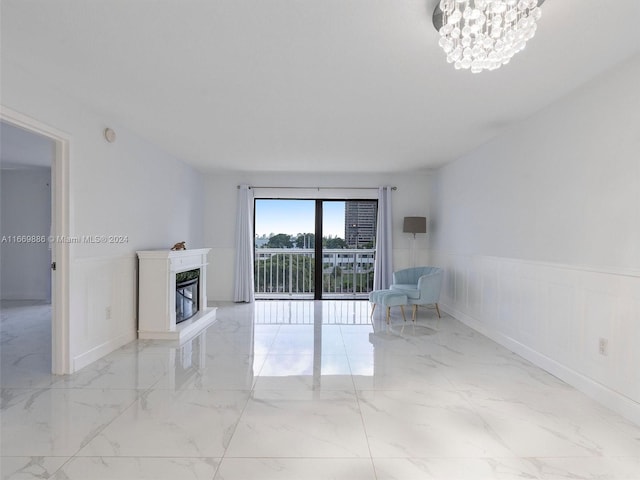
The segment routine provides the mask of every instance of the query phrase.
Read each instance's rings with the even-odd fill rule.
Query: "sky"
[[[300,233],[312,233],[315,229],[315,200],[271,200],[257,199],[255,203],[255,232],[257,236],[282,233],[294,235]],[[323,236],[333,236],[344,237],[344,201],[324,201],[323,206]]]

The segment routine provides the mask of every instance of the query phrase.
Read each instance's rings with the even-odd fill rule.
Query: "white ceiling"
[[[202,170],[319,171],[409,171],[435,167],[462,155],[613,66],[640,52],[640,0],[546,0],[536,37],[508,65],[496,71],[477,74],[455,70],[445,60],[430,18],[437,0],[94,0],[2,0],[2,58],[40,77]]]

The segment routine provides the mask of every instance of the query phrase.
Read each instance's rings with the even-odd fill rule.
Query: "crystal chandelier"
[[[454,64],[456,69],[470,69],[474,74],[485,70],[494,70],[509,62],[511,58],[525,47],[527,41],[535,35],[538,20],[541,16],[540,6],[545,0],[440,0],[433,14],[433,22],[441,37],[439,43],[447,55],[447,61]]]

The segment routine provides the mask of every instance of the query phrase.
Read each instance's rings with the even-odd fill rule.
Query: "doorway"
[[[377,200],[277,199],[256,199],[254,207],[255,259],[254,263],[255,295],[257,299],[353,299],[366,298],[373,287],[377,218]]]
[[[42,210],[26,211],[17,196],[15,202],[10,199],[3,205],[3,213],[12,212],[15,221],[8,232],[3,228],[2,234],[4,243],[17,247],[18,259],[24,253],[23,272],[19,267],[19,262],[11,268],[15,275],[12,288],[3,292],[8,297],[19,297],[21,287],[25,297],[41,297],[40,302],[50,302],[50,313],[46,318],[50,319],[50,372],[54,374],[71,373],[68,315],[68,244],[62,240],[68,236],[68,163],[69,139],[67,135],[32,118],[4,107],[0,113],[0,123],[3,138],[2,165],[13,172],[2,181],[11,181],[15,192],[17,184],[40,186],[38,199],[43,197],[42,178],[47,177],[46,194],[48,202],[37,202]],[[33,146],[39,146],[49,152],[48,159],[36,154],[39,150]],[[30,254],[31,250],[39,252],[33,259]],[[18,175],[19,171],[31,173]],[[3,264],[3,276],[7,275]],[[34,198],[30,198],[28,203],[33,203]],[[39,161],[45,164],[33,165]]]

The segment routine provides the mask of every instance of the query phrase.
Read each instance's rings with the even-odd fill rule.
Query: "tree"
[[[328,249],[342,249],[347,248],[347,245],[344,239],[337,237],[324,237],[323,240],[323,246]]]
[[[295,239],[295,246],[298,248],[314,248],[315,242],[315,234],[311,233],[299,233]]]
[[[293,248],[293,243],[290,235],[282,233],[272,236],[264,247],[268,248]]]

